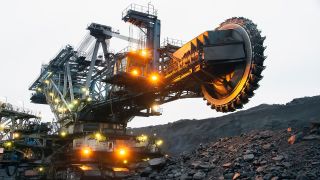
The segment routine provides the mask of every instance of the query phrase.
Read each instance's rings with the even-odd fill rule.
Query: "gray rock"
[[[243,159],[246,161],[250,161],[254,159],[254,155],[252,154],[247,154],[243,156]]]
[[[284,156],[280,155],[276,155],[278,156],[271,158],[276,161],[280,161],[284,159]]]
[[[227,163],[223,164],[224,169],[225,168],[227,168],[231,167],[232,163]]]
[[[167,175],[169,178],[173,178],[174,176],[174,174],[169,174]]]
[[[180,176],[180,180],[191,180],[192,178],[192,176],[190,176],[187,174],[183,174]]]
[[[177,169],[173,169],[172,172],[174,174],[178,173],[180,171]]]
[[[154,171],[148,176],[152,179],[154,178],[159,175],[158,174],[158,173]]]
[[[312,134],[314,135],[309,135],[302,138],[304,140],[320,140],[320,136],[318,135],[316,135]]]
[[[283,162],[282,165],[288,168],[289,167],[291,167],[291,163],[287,162]]]
[[[273,171],[277,171],[281,170],[281,167],[279,166],[272,166],[268,168],[269,170]]]
[[[262,165],[267,164],[267,161],[265,160],[261,160],[263,161],[260,161],[261,166]]]
[[[150,167],[146,167],[141,173],[142,178],[143,177],[147,177],[151,174],[152,170],[152,168]]]
[[[265,150],[267,150],[271,149],[271,147],[272,145],[268,143],[269,144],[265,144],[261,147]]]
[[[148,162],[150,166],[161,166],[165,164],[166,163],[166,159],[164,158],[153,158],[155,159],[150,159]]]
[[[189,176],[192,176],[196,173],[195,170],[189,170],[188,173]]]
[[[265,131],[263,131],[259,133],[259,134],[261,138],[262,139],[266,139],[272,137],[271,133],[272,135],[272,132],[268,130]]]
[[[211,167],[212,166],[208,163],[201,163],[199,166],[199,168],[206,169],[210,169]]]
[[[205,178],[206,174],[204,172],[200,171],[199,171],[193,175],[193,179],[197,180],[201,180]]]
[[[149,166],[148,162],[141,162],[136,164],[136,168],[141,168],[139,169],[144,168],[145,168]]]
[[[229,145],[228,150],[232,152],[236,152],[237,150],[234,146],[230,146]]]
[[[264,171],[265,170],[265,166],[261,166],[257,168],[256,171],[256,172],[260,172],[259,173]]]
[[[194,168],[198,168],[202,162],[200,161],[195,161],[191,163],[191,166]]]
[[[209,152],[205,151],[206,152],[202,152],[200,155],[203,157],[209,157]]]
[[[232,179],[234,175],[234,173],[228,173],[224,175],[224,178],[227,179]]]
[[[174,174],[174,177],[180,177],[182,175],[180,174],[182,173],[178,172]]]
[[[218,162],[220,157],[218,156],[213,156],[211,160],[212,163],[214,163]]]
[[[265,180],[270,180],[273,176],[274,175],[267,173],[269,174],[265,174],[263,178]]]

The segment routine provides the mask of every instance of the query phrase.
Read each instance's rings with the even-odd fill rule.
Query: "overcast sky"
[[[190,40],[204,31],[213,29],[226,19],[236,16],[242,16],[253,20],[267,38],[265,42],[267,49],[265,53],[268,57],[265,63],[267,67],[263,73],[264,77],[256,94],[245,107],[245,109],[264,103],[285,103],[297,97],[320,95],[320,89],[320,0],[218,0],[193,0],[187,1],[173,0],[153,0],[152,2],[158,10],[158,16],[161,21],[161,38],[169,37],[186,41]],[[47,106],[31,104],[29,99],[31,94],[28,90],[29,85],[36,79],[40,72],[41,64],[46,63],[56,54],[58,50],[67,44],[77,45],[86,32],[85,28],[91,21],[111,26],[115,29],[119,29],[121,34],[127,35],[129,26],[121,20],[121,12],[131,3],[146,5],[149,1],[141,0],[132,1],[126,0],[49,0],[10,0],[1,2],[0,13],[0,100],[4,101],[6,99],[13,104],[28,107],[42,112],[44,121],[51,120],[53,116]],[[136,118],[128,125],[132,127],[160,124],[176,121],[180,119],[198,119],[224,115],[210,109],[202,99],[189,99],[177,101],[163,105],[163,115],[159,117],[143,118]],[[126,42],[116,40],[111,42],[111,49],[119,50],[126,46]]]

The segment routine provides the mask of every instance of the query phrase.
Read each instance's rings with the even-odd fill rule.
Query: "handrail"
[[[181,40],[178,39],[168,38],[169,37],[165,38],[163,42],[161,43],[161,47],[163,47],[169,44],[172,45],[180,47],[184,44],[185,44],[185,42]]]
[[[21,107],[14,105],[10,103],[2,102],[0,100],[0,109],[1,111],[5,110],[10,111],[21,113],[27,114],[30,115],[36,116],[38,117],[40,113],[24,107],[21,108]]]
[[[157,11],[158,10],[154,9],[154,6],[150,4],[147,5],[149,6],[144,6],[136,4],[132,3],[134,4],[130,4],[126,9],[125,7],[125,11],[124,9],[122,13],[122,18],[124,18],[130,10],[136,11],[144,13],[155,16],[157,16]]]

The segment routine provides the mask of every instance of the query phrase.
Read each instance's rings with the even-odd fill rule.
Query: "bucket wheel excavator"
[[[209,58],[206,54],[204,59],[208,58],[206,63],[206,67],[201,70],[203,83],[201,85],[201,89],[204,99],[207,100],[207,104],[211,106],[211,108],[221,112],[229,112],[243,107],[243,104],[247,103],[249,98],[253,96],[255,91],[259,86],[258,82],[262,79],[261,73],[264,69],[263,63],[265,59],[264,52],[265,48],[263,44],[265,37],[261,37],[260,31],[258,30],[256,25],[250,20],[243,18],[232,18],[227,20],[218,27],[215,31],[228,31],[232,30],[234,32],[232,36],[228,37],[232,39],[228,45],[223,45],[217,48],[211,48],[212,52],[208,52],[210,48],[206,49],[206,53],[210,54]],[[213,59],[219,58],[214,55],[214,52],[217,52],[221,53],[225,53],[222,59],[227,59],[229,60],[216,61]],[[231,41],[238,41],[238,43]],[[224,49],[218,49],[224,47]]]
[[[55,131],[50,135],[54,152],[46,157],[42,157],[44,165],[53,179],[66,179],[77,176],[96,175],[101,177],[108,176],[113,176],[121,170],[128,172],[133,164],[159,155],[159,147],[163,142],[155,136],[151,142],[146,143],[147,137],[143,135],[138,137],[127,132],[127,123],[135,116],[151,116],[162,115],[157,106],[165,103],[184,98],[203,98],[212,109],[221,112],[231,112],[243,107],[254,94],[254,90],[260,87],[258,83],[262,78],[261,74],[264,69],[264,38],[251,20],[241,17],[235,17],[227,20],[214,30],[206,31],[186,43],[179,43],[179,41],[168,39],[160,45],[160,21],[157,16],[157,12],[150,3],[147,7],[132,4],[122,12],[122,20],[130,24],[141,32],[139,37],[125,36],[114,30],[109,26],[93,23],[87,28],[89,32],[77,49],[69,45],[64,48],[46,65],[42,67],[40,76],[33,83],[29,89],[35,92],[30,99],[33,103],[48,104],[55,115]],[[110,42],[114,37],[130,42],[130,46],[116,53],[110,50]]]

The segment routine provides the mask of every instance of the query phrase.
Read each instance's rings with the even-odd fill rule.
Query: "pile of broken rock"
[[[153,159],[139,165],[134,176],[128,179],[179,179],[184,180],[193,179],[197,180],[204,179],[230,179],[234,180],[239,179],[271,180],[284,179],[296,179],[301,180],[316,179],[320,179],[320,123],[312,123],[311,127],[298,130],[289,128],[285,130],[275,131],[253,131],[239,136],[222,138],[215,142],[204,144],[200,144],[196,150],[188,153],[183,153],[178,157],[159,158]]]

